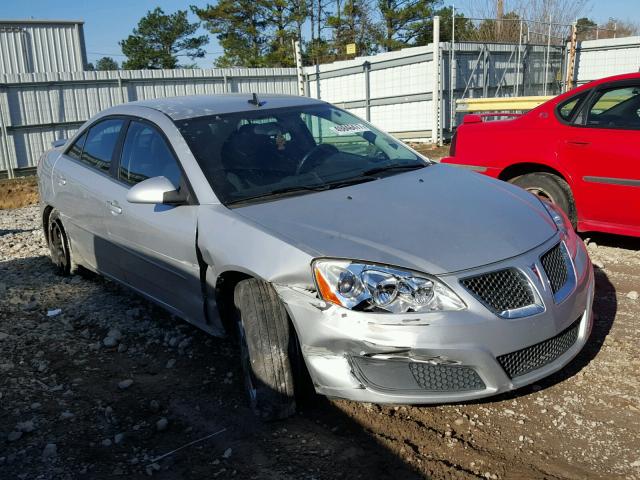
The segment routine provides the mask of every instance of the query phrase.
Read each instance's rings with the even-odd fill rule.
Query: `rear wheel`
[[[49,216],[47,227],[47,236],[50,252],[50,256],[53,263],[56,268],[57,273],[63,276],[68,276],[71,272],[71,255],[69,247],[69,241],[65,230],[62,224],[58,210],[53,210]]]
[[[240,282],[234,292],[234,300],[238,315],[238,325],[241,355],[245,384],[252,410],[263,420],[274,420],[286,418],[294,414],[296,407],[294,383],[297,367],[302,360],[298,347],[296,335],[287,313],[272,286],[262,280],[248,279]]]
[[[566,214],[575,229],[577,224],[577,214],[575,204],[571,190],[568,184],[561,178],[554,174],[546,172],[536,172],[517,177],[510,180],[510,182],[524,189],[545,200],[550,201],[560,207]]]

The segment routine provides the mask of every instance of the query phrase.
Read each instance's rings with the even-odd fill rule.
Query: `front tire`
[[[575,229],[577,225],[577,213],[574,200],[571,189],[567,182],[558,176],[554,174],[546,172],[535,172],[516,177],[510,180],[510,183],[519,186],[532,193],[559,206],[566,214]]]
[[[53,210],[50,214],[47,225],[47,237],[51,260],[56,269],[56,273],[62,276],[69,276],[72,272],[72,264],[68,238],[61,221],[59,211]]]
[[[234,292],[234,301],[238,314],[238,323],[241,357],[244,373],[245,384],[249,397],[251,408],[262,419],[268,421],[286,418],[294,414],[296,409],[293,366],[302,359],[292,357],[296,356],[296,349],[291,347],[298,341],[287,313],[272,286],[262,280],[248,279],[240,282]]]

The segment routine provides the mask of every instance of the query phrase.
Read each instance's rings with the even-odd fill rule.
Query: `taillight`
[[[457,136],[457,131],[456,131],[453,136],[451,140],[449,152],[449,156],[454,157],[456,152]]]

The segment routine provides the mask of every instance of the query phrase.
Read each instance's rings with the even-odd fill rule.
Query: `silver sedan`
[[[282,418],[294,412],[299,395],[311,389],[328,396],[369,402],[422,404],[465,401],[519,388],[561,369],[582,349],[591,331],[594,288],[593,269],[585,248],[562,211],[517,187],[463,170],[433,163],[370,124],[330,104],[302,97],[234,95],[154,99],[111,108],[90,119],[72,138],[42,156],[38,167],[43,223],[52,259],[61,274],[69,275],[81,267],[98,272],[133,289],[178,316],[212,334],[238,336],[250,405],[264,419]]]

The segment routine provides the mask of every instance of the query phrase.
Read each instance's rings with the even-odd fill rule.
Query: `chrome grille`
[[[558,244],[541,256],[540,260],[548,279],[554,295],[566,284],[569,278],[566,258],[560,243]]]
[[[415,362],[409,364],[409,368],[415,380],[422,389],[433,391],[460,391],[485,390],[486,386],[475,370],[469,367],[450,365],[438,365]]]
[[[576,341],[578,336],[580,321],[578,320],[568,328],[559,334],[549,339],[529,347],[507,354],[497,357],[498,361],[510,378],[520,376],[549,364],[566,352]]]
[[[500,314],[506,311],[520,309],[535,304],[535,297],[530,284],[526,277],[520,271],[511,268],[466,278],[461,280],[462,285],[480,300],[483,304],[496,313]]]

